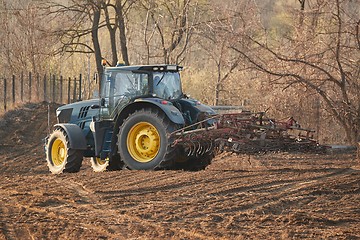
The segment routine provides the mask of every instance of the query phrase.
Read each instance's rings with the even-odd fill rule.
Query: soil
[[[296,239],[300,238],[323,239],[360,239],[360,168],[354,152],[339,154],[303,154],[275,153],[251,156],[244,155],[220,154],[206,170],[197,172],[173,171],[134,171],[126,170],[98,173],[92,171],[88,159],[84,159],[80,173],[54,175],[49,172],[45,160],[43,139],[48,133],[48,104],[29,104],[20,109],[8,112],[0,118],[0,226],[0,239],[254,239]],[[50,105],[50,126],[55,122],[55,105]]]

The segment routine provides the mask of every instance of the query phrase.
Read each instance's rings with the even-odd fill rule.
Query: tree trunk
[[[119,32],[120,38],[120,44],[122,56],[123,60],[126,65],[128,65],[130,64],[128,54],[127,44],[125,24],[125,20],[123,14],[124,14],[123,11],[122,1],[120,0],[116,0],[116,11],[118,22],[118,26],[120,33]]]
[[[98,30],[101,13],[99,8],[96,6],[94,6],[94,12],[93,17],[92,28],[91,32],[92,40],[94,48],[95,58],[96,63],[97,71],[99,75],[100,80],[99,81],[99,92],[101,92],[101,77],[103,73],[103,67],[101,62],[102,60],[101,50],[98,37]]]
[[[117,52],[116,37],[116,29],[115,29],[110,30],[109,28],[110,40],[111,44],[112,58],[112,66],[116,66],[118,62]]]
[[[108,29],[110,37],[111,50],[112,56],[112,61],[111,65],[115,67],[118,61],[117,52],[116,36],[117,24],[115,21],[114,28],[111,23],[109,14],[108,9],[108,5],[104,4],[104,9],[105,15],[106,25]]]
[[[221,86],[221,66],[220,61],[217,65],[217,78],[215,86],[215,99],[214,104],[216,107],[219,103],[219,97],[221,89],[220,90]]]

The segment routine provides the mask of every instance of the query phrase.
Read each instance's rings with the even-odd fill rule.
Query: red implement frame
[[[251,153],[273,151],[311,151],[319,149],[319,145],[313,138],[313,130],[301,128],[299,124],[291,117],[285,121],[277,121],[267,118],[263,112],[256,113],[244,112],[239,113],[219,114],[176,131],[171,134],[174,139],[173,146],[179,145],[183,146],[188,155],[201,155],[216,149],[223,151],[229,151],[239,153]]]

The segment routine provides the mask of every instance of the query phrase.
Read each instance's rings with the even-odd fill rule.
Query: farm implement
[[[173,146],[179,145],[185,148],[188,155],[200,155],[213,150],[232,152],[240,154],[251,154],[263,152],[280,151],[319,151],[323,149],[313,138],[314,130],[301,128],[299,124],[291,117],[285,121],[278,121],[265,117],[265,112],[253,113],[246,111],[239,113],[220,114],[196,123],[194,125],[185,127],[174,132],[171,135],[175,136],[176,140],[174,141]],[[211,127],[207,124],[210,120],[215,121]],[[195,127],[197,129],[190,130]]]

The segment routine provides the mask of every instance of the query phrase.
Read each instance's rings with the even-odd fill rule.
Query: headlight
[[[168,65],[167,68],[168,71],[177,71],[177,65]]]

